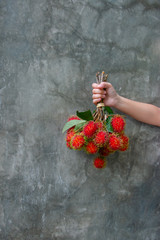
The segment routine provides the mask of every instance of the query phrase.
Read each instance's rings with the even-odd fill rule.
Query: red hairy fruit
[[[72,137],[71,142],[71,147],[76,150],[79,149],[80,149],[84,146],[85,142],[85,140],[83,136],[79,134],[76,134],[76,135]]]
[[[66,142],[66,146],[71,149],[72,149],[70,142]]]
[[[111,136],[110,134],[109,141],[109,148],[111,148],[111,150],[118,150],[120,147],[120,138],[113,134]]]
[[[94,163],[93,163],[95,168],[105,168],[106,164],[106,162],[103,158],[99,157],[97,157],[94,159]]]
[[[123,131],[125,126],[125,121],[120,115],[116,115],[112,118],[111,123],[112,126],[114,131],[119,133]]]
[[[68,122],[72,120],[80,120],[80,118],[78,116],[74,115],[73,115],[69,117],[67,121]],[[69,132],[71,130],[72,130],[76,127],[74,126],[70,128],[66,131]]]
[[[96,122],[97,129],[101,129],[102,130],[104,126],[102,122]]]
[[[119,150],[122,151],[126,151],[128,148],[129,143],[129,139],[126,135],[122,135],[120,138],[120,146]]]
[[[97,129],[96,123],[94,121],[90,121],[84,126],[83,131],[84,135],[89,138],[91,138],[95,133]]]
[[[80,120],[80,118],[78,116],[74,115],[73,115],[69,117],[67,121],[68,122],[72,120]]]
[[[99,147],[103,147],[108,141],[109,138],[109,134],[105,131],[99,131],[96,135],[94,139],[95,144]]]
[[[88,144],[86,146],[86,152],[92,154],[94,154],[98,152],[98,147],[91,141],[92,142],[88,142]]]
[[[69,132],[67,132],[66,137],[66,143],[67,147],[72,148],[71,145],[71,140],[74,135],[75,135],[75,131],[72,129],[71,128]]]

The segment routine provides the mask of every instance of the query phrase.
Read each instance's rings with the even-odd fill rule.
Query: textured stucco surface
[[[126,132],[130,138],[130,147],[127,152],[114,154],[109,158],[108,167],[100,171],[92,167],[93,158],[82,152],[72,151],[66,148],[62,128],[68,116],[77,110],[82,111],[95,108],[92,102],[91,85],[95,80],[95,72],[103,70],[109,73],[109,80],[114,86],[118,93],[129,98],[154,104],[160,107],[160,4],[159,0],[68,0],[1,0],[0,5],[0,148],[0,240],[142,240],[160,240],[160,234],[160,131],[158,127],[150,126],[136,121],[127,116]]]

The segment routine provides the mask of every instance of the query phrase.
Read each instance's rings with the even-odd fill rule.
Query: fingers
[[[92,94],[93,92],[92,96],[93,102],[95,105],[103,99],[106,98],[106,97],[108,91],[106,90],[108,89],[113,86],[109,83],[107,82],[103,82],[99,84],[95,83],[92,84],[92,89],[93,87]]]
[[[93,90],[94,89],[99,89],[100,84],[94,83],[92,85]]]
[[[95,89],[101,89],[108,88],[112,86],[110,83],[106,82],[103,82],[99,84],[95,83],[92,84],[92,88]]]
[[[97,94],[104,95],[106,94],[106,90],[102,89],[93,89],[92,92],[93,94]]]
[[[93,89],[93,96],[92,94],[93,103],[96,104],[101,101],[102,97],[106,96],[100,93],[104,90],[97,89]]]
[[[96,104],[106,97],[106,91],[103,89],[93,89],[92,93],[93,93],[92,97],[94,105],[95,104]]]
[[[100,99],[100,100],[106,97],[106,95],[97,94],[93,94],[92,97],[92,99]]]
[[[97,99],[93,99],[93,102],[96,106],[98,102],[99,103],[101,100],[101,98]]]

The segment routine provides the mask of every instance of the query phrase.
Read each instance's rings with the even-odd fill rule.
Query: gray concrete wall
[[[103,70],[109,73],[109,80],[120,94],[129,98],[154,104],[160,107],[160,0],[154,0],[39,0],[0,0],[0,65],[1,69],[0,84],[0,240],[151,240],[160,240],[160,230],[160,135],[159,128],[147,125],[136,121],[127,116],[126,132],[130,138],[130,147],[128,151],[123,153],[116,153],[109,158],[108,166],[103,170],[96,170],[92,165],[93,158],[82,152],[72,151],[66,148],[62,128],[70,114],[74,114],[76,110],[83,111],[95,108],[92,102],[91,84],[95,81],[95,72]]]

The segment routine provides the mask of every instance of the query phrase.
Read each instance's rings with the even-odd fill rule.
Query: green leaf
[[[90,110],[83,112],[79,112],[77,111],[76,113],[78,117],[84,120],[91,121],[89,120],[93,120],[93,118],[92,114]]]
[[[81,123],[87,122],[83,120],[72,120],[68,122],[64,125],[62,132],[63,133],[70,128]]]
[[[113,114],[113,111],[110,107],[106,106],[104,107],[104,111],[108,113],[109,114]]]
[[[77,131],[84,126],[87,122],[88,121],[83,121],[85,122],[80,123],[75,126],[75,131]]]
[[[112,133],[113,132],[113,128],[111,124],[112,116],[108,116],[106,121],[106,125],[107,131]]]

